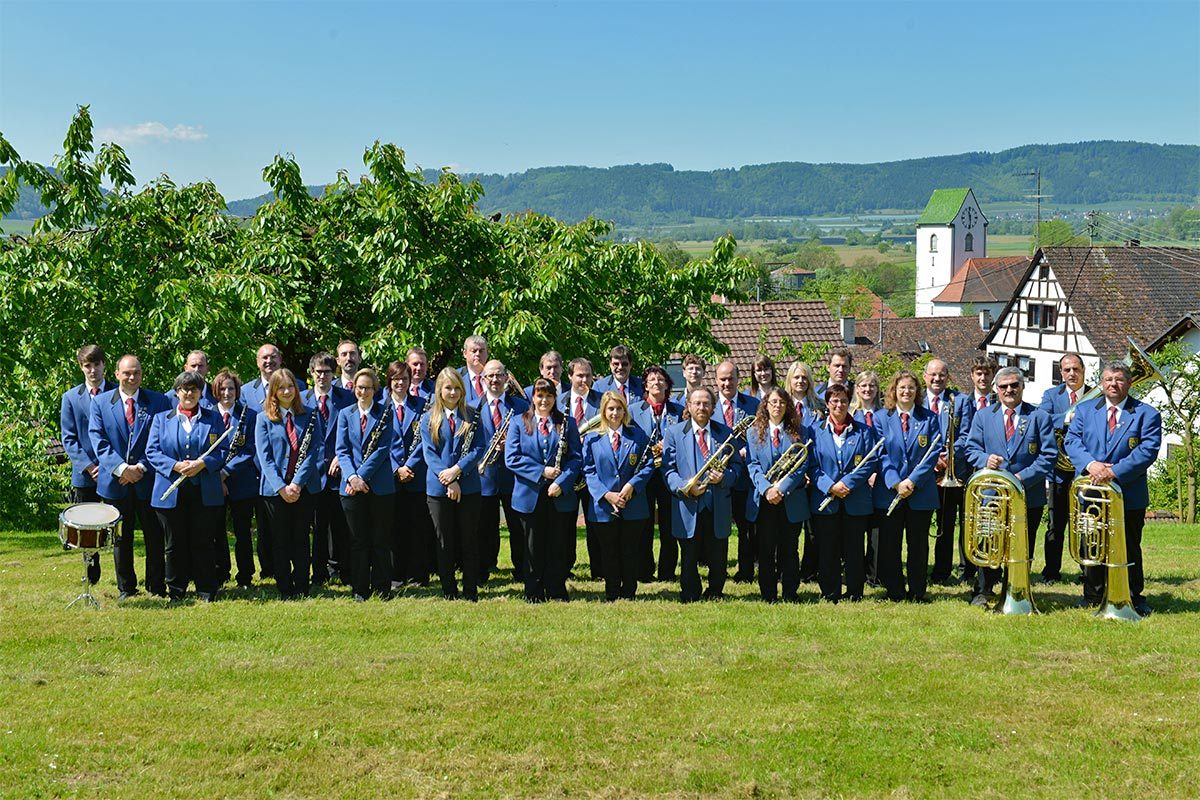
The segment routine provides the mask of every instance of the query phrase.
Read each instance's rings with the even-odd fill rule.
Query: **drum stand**
[[[100,609],[98,601],[90,591],[90,583],[88,574],[90,565],[90,561],[93,556],[98,556],[100,550],[96,549],[90,549],[86,550],[82,550],[82,556],[83,570],[82,583],[83,591],[66,606],[69,608],[81,601],[85,601],[94,608]]]

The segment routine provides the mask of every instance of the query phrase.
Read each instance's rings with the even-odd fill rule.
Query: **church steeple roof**
[[[934,191],[923,213],[917,221],[917,225],[933,224],[938,225],[951,225],[965,201],[970,190],[969,188],[950,188],[948,189],[938,189]]]

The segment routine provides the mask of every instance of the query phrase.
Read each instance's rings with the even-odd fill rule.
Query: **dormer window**
[[[973,252],[973,234],[968,232],[965,236],[965,252]]]
[[[931,234],[930,239],[929,245],[929,249],[932,254],[937,252],[937,234]]]

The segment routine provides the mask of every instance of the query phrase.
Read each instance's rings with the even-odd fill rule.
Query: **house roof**
[[[950,189],[938,189],[933,192],[924,211],[917,221],[916,225],[931,224],[948,224],[952,222],[964,203],[970,188],[952,188]]]
[[[860,285],[857,289],[858,293],[863,294],[868,296],[871,302],[871,312],[867,319],[872,320],[877,320],[881,318],[888,319],[899,319],[898,315],[888,306],[884,300],[869,289]]]
[[[1022,283],[1031,258],[1018,256],[991,258],[969,258],[954,275],[949,283],[938,296],[934,298],[934,303],[986,303],[1007,302]]]
[[[764,350],[772,356],[780,352],[785,337],[796,347],[808,342],[833,346],[841,342],[841,326],[831,315],[825,303],[819,300],[785,300],[756,303],[733,303],[726,305],[729,315],[727,319],[711,321],[711,332],[730,349],[730,359],[742,370],[748,369],[753,360]]]
[[[933,356],[946,362],[952,383],[960,388],[970,386],[970,371],[975,358],[981,355],[984,332],[980,329],[978,319],[973,316],[886,319],[882,321],[861,319],[856,321],[856,345],[852,348],[855,364],[877,359],[883,352],[892,353],[909,362],[918,358],[925,352],[919,343],[925,341]],[[880,376],[885,382],[889,376]]]
[[[1049,247],[1040,249],[1031,261],[1020,283],[1024,284],[1042,263],[1048,264],[1088,340],[1102,358],[1115,358],[1127,354],[1127,336],[1143,347],[1159,338],[1163,331],[1200,306],[1200,248],[1128,247]],[[988,341],[997,334],[1018,297],[1015,293],[1000,314],[988,335]]]
[[[1196,329],[1200,330],[1200,310],[1194,310],[1185,314],[1166,329],[1152,342],[1144,348],[1148,352],[1154,352],[1167,343],[1183,336],[1190,330]]]

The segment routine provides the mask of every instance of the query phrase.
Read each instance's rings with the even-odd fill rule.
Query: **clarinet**
[[[421,420],[429,410],[433,402],[433,396],[432,394],[427,397],[426,403],[418,415],[414,423],[415,429],[410,447],[408,449],[407,454],[409,455],[417,449],[421,447],[423,439],[421,424]]]
[[[559,426],[558,434],[560,439],[552,466],[556,469],[561,469],[562,462],[567,448],[566,425],[566,415],[564,415],[562,421]]]
[[[316,412],[315,408],[311,413],[314,418],[309,423],[302,438],[298,449],[297,462],[297,472],[303,463],[307,455],[311,445],[313,431],[316,427],[315,422]],[[294,479],[295,475],[293,474],[290,479]]]
[[[390,392],[389,392],[386,399],[382,415],[372,429],[364,446],[362,456],[363,461],[370,457],[377,448],[379,440],[382,434],[385,425],[390,425],[393,402]]]
[[[242,404],[237,427],[234,432],[232,441],[225,460],[226,467],[245,444],[246,438],[244,432],[244,426],[246,414],[244,404]]]
[[[464,413],[464,424],[466,428],[465,432],[460,434],[460,442],[458,454],[458,460],[461,460],[472,445],[475,435],[477,424],[466,419]]]

